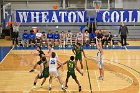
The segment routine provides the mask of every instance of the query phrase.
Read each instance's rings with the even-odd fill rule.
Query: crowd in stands
[[[100,38],[102,41],[102,45],[104,45],[108,47],[109,43],[110,44],[114,45],[113,36],[110,31],[108,34],[105,30],[96,30],[94,33],[93,30],[90,34],[89,31],[87,29],[83,32],[79,31],[79,32],[75,34],[73,33],[69,30],[66,32],[63,31],[61,32],[56,31],[54,32],[50,30],[49,30],[45,32],[40,32],[39,29],[35,32],[32,30],[29,31],[25,30],[24,31],[24,32],[21,37],[21,38],[18,39],[18,42],[17,46],[28,47],[32,46],[36,46],[38,45],[43,47],[47,47],[47,45],[52,44],[53,46],[60,47],[68,47],[74,45],[78,42],[82,44],[80,45],[87,46],[96,46],[96,41],[95,37]]]

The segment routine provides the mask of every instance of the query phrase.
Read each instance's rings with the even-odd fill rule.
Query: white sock
[[[65,86],[61,85],[62,88],[65,88],[63,87]]]

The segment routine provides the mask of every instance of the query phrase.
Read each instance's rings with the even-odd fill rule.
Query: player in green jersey
[[[37,50],[37,53],[32,53],[35,55],[40,57],[40,60],[34,65],[33,69],[28,72],[34,72],[37,66],[41,64],[41,58],[46,56],[45,55],[45,54],[42,50],[40,46],[38,46],[36,50]]]
[[[34,88],[36,88],[36,84],[38,79],[42,79],[43,77],[43,80],[41,86],[43,85],[46,80],[47,77],[48,79],[49,75],[49,65],[45,57],[42,57],[40,63],[41,61],[40,68],[41,66],[40,71],[40,72],[36,77],[34,81]]]
[[[83,73],[83,69],[82,56],[82,52],[84,56],[86,59],[85,53],[83,49],[84,48],[82,48],[80,43],[78,43],[77,42],[76,47],[75,46],[72,50],[75,55],[75,62],[77,63],[79,59],[81,66],[81,70]]]
[[[75,69],[82,75],[84,74],[81,72],[80,71],[77,67],[76,62],[74,60],[74,56],[71,56],[70,59],[71,60],[69,60],[64,63],[63,64],[63,65],[67,64],[68,69],[66,81],[65,88],[68,88],[68,85],[67,84],[70,76],[72,76],[72,77],[78,85],[79,89],[79,93],[81,90],[81,86],[78,80],[77,79],[76,75],[75,74]]]

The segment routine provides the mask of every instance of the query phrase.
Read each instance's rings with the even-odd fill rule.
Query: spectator
[[[39,43],[41,47],[41,40],[42,34],[39,30],[38,28],[36,35],[36,43]]]
[[[49,30],[47,36],[47,43],[48,45],[53,43],[53,32],[52,34],[51,30]]]
[[[107,44],[107,34],[105,29],[101,30],[100,30],[99,34],[100,32],[99,36],[100,35],[99,37],[101,37],[102,45],[104,45],[104,42],[106,46]]]
[[[36,36],[33,30],[31,30],[29,36],[29,44],[31,45],[33,42],[35,46],[36,40],[35,41],[36,37]]]
[[[108,46],[108,42],[112,43],[113,46],[114,44],[113,36],[111,32],[109,32],[107,36],[106,34],[107,40],[106,38],[107,48]]]
[[[76,43],[81,43],[79,44],[83,45],[83,34],[80,30],[77,34],[76,39]]]
[[[122,21],[122,25],[121,25],[119,30],[119,34],[121,38],[121,44],[122,46],[126,46],[127,45],[126,41],[128,33],[128,29],[126,25],[125,26],[123,22]],[[123,43],[123,41],[124,41],[124,42]]]
[[[29,43],[29,33],[28,35],[27,30],[24,30],[24,33],[22,35],[22,43],[24,48],[25,46],[28,47]]]
[[[59,35],[58,31],[56,31],[53,36],[54,42],[55,43],[61,44],[60,43],[60,33]]]
[[[60,35],[60,39],[62,47],[65,47],[65,44],[66,36],[64,31],[62,31]]]
[[[66,44],[67,46],[70,42],[70,45],[72,45],[72,34],[70,30],[68,30],[68,33],[66,35]]]
[[[41,45],[45,45],[43,46],[47,47],[47,36],[45,32],[42,32],[41,43]]]
[[[84,38],[84,42],[85,44],[89,44],[89,35],[88,30],[85,30],[84,36],[83,40]]]

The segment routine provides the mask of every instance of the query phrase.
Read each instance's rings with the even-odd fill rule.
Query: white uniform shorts
[[[104,67],[103,62],[104,61],[99,61],[97,62],[98,64],[99,69],[102,69]]]
[[[59,75],[59,74],[58,70],[49,70],[50,77],[51,76],[53,76],[58,77]]]

